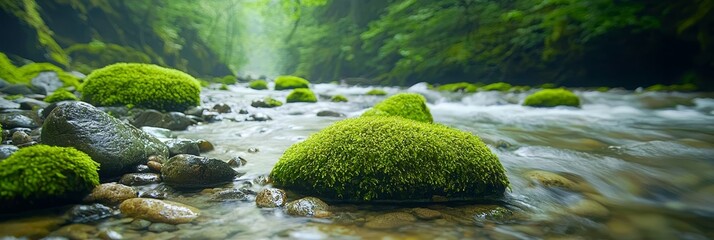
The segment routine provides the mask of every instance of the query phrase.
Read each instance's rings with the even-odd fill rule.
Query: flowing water
[[[532,108],[519,105],[528,93],[481,92],[477,93],[445,93],[428,90],[424,83],[407,89],[381,88],[391,94],[406,91],[421,93],[426,97],[435,122],[477,134],[495,152],[506,169],[511,185],[503,200],[498,202],[412,205],[357,205],[335,204],[332,217],[318,219],[287,216],[281,209],[258,209],[253,202],[207,202],[207,192],[172,192],[167,199],[201,208],[202,216],[193,223],[179,225],[177,231],[157,233],[130,229],[126,220],[118,217],[96,223],[97,228],[113,230],[128,238],[167,239],[446,239],[534,239],[563,237],[593,239],[714,239],[714,124],[714,95],[699,93],[664,93],[612,90],[607,92],[575,91],[582,101],[582,107]],[[362,95],[372,88],[318,84],[312,88],[320,97],[319,103],[290,103],[274,109],[258,109],[250,107],[250,101],[268,96],[284,101],[288,91],[253,90],[240,85],[230,86],[228,91],[203,90],[203,106],[210,107],[217,103],[226,103],[232,107],[233,113],[221,114],[222,121],[195,126],[176,134],[183,138],[206,139],[215,144],[215,150],[204,155],[225,160],[240,156],[248,162],[237,170],[246,173],[228,187],[241,186],[268,174],[285,149],[342,118],[315,116],[320,110],[331,110],[354,117],[386,97]],[[434,219],[398,220],[391,225],[373,227],[369,223],[383,214],[395,212],[416,212],[415,208],[436,210],[439,214]],[[266,114],[274,120],[262,122],[243,121],[247,115],[237,113],[239,109]],[[534,180],[534,173],[556,175],[561,185],[557,187]],[[346,103],[329,103],[329,96],[343,93],[350,101]],[[250,184],[255,191],[266,186]]]

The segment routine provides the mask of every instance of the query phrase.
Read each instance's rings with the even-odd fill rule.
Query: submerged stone
[[[215,186],[223,184],[232,181],[237,174],[227,163],[220,160],[184,154],[180,154],[173,157],[163,164],[162,169],[162,177],[165,183],[173,187],[180,188],[195,188]]]

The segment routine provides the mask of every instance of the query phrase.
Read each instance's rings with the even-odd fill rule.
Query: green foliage
[[[309,81],[305,79],[299,77],[293,76],[278,76],[275,80],[275,90],[297,89],[298,88],[309,88]]]
[[[541,90],[533,94],[526,97],[524,101],[523,105],[527,106],[540,107],[571,106],[576,107],[580,107],[580,101],[579,97],[572,92],[568,90],[560,88],[562,89],[547,89]]]
[[[288,94],[286,101],[287,103],[298,102],[317,102],[317,98],[311,90],[307,88],[297,88]]]
[[[96,40],[86,44],[76,44],[71,46],[65,50],[71,59],[70,66],[73,68],[78,70],[83,73],[88,74],[93,70],[115,63],[119,62],[152,63],[151,58],[146,54],[131,47],[114,44],[107,44]]]
[[[645,90],[648,91],[662,91],[681,92],[690,92],[695,91],[699,88],[694,84],[689,83],[685,83],[683,84],[677,84],[669,85],[657,84],[646,88]]]
[[[221,84],[221,87],[220,85],[219,90],[223,90],[225,91],[229,90],[227,85],[225,84]]]
[[[257,90],[263,90],[268,89],[268,85],[267,81],[263,80],[254,80],[250,82],[249,83],[249,88]]]
[[[73,148],[57,147],[41,145],[22,148],[6,159],[0,162],[0,199],[35,199],[55,197],[89,191],[95,186],[99,184],[99,177],[97,172],[99,164],[95,162],[86,154]]]
[[[44,101],[49,103],[53,103],[63,101],[77,101],[80,99],[72,93],[63,88],[60,88],[45,98]]]
[[[11,61],[4,53],[0,52],[0,79],[2,79],[10,83],[15,83],[15,84],[23,82],[21,77],[19,73],[18,72],[17,68]]]
[[[431,199],[433,195],[445,196],[451,200],[466,199],[475,199],[502,194],[509,184],[505,171],[498,159],[480,139],[472,134],[438,124],[429,124],[396,117],[361,117],[340,121],[312,135],[302,142],[295,144],[288,148],[272,170],[270,176],[275,186],[324,199],[360,202],[377,201],[415,201]]]
[[[545,84],[541,84],[538,88],[545,89],[553,89],[558,88],[558,85],[554,83],[543,83]]]
[[[182,111],[192,106],[200,105],[200,87],[198,81],[191,76],[178,70],[160,67],[152,64],[128,63],[117,63],[94,71],[87,77],[81,89],[83,100],[99,106],[130,105],[136,107],[150,108],[169,111]]]
[[[436,89],[440,91],[455,92],[464,92],[471,93],[475,92],[479,89],[478,88],[482,86],[482,84],[478,83],[474,84],[466,82],[460,82],[456,83],[453,83],[441,85],[436,88]]]
[[[18,68],[18,72],[22,75],[22,78],[25,83],[29,83],[31,80],[42,72],[47,72],[51,71],[57,73],[58,77],[63,83],[64,87],[80,87],[80,82],[79,78],[50,63],[30,63]]]
[[[220,77],[220,82],[227,85],[231,85],[236,84],[237,80],[238,79],[234,76],[232,75],[228,75],[221,78]]]
[[[480,90],[487,91],[509,91],[512,87],[512,85],[507,83],[502,82],[498,82],[496,83],[489,84],[480,88],[482,89]]]
[[[371,109],[362,114],[363,117],[372,116],[396,116],[412,120],[429,123],[433,123],[433,119],[429,109],[426,104],[426,99],[422,95],[414,93],[399,93],[388,98],[377,104]]]
[[[388,93],[380,89],[372,89],[364,94],[367,94],[365,95],[378,96],[384,96]]]
[[[348,100],[345,96],[341,95],[336,95],[331,98],[331,102],[348,102]]]

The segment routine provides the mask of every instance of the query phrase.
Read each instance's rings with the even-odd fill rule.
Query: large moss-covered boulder
[[[305,88],[298,88],[300,89],[295,89],[291,92],[290,92],[286,98],[286,102],[288,103],[301,102],[317,102],[317,98],[313,92],[309,89]]]
[[[560,88],[562,89],[544,89],[534,93],[526,97],[524,101],[523,105],[527,106],[540,107],[571,106],[576,107],[580,107],[580,101],[579,97],[572,92],[568,90]]]
[[[300,88],[309,88],[309,81],[303,78],[302,78],[295,76],[278,76],[275,80],[275,90],[295,89]]]
[[[56,106],[47,117],[42,128],[41,137],[43,143],[55,146],[73,147],[86,153],[95,161],[102,165],[99,171],[101,178],[108,178],[122,175],[124,173],[134,170],[137,165],[146,162],[149,156],[158,155],[168,158],[168,148],[160,141],[154,137],[83,102],[65,102]]]
[[[197,80],[191,76],[183,72],[150,64],[128,63],[117,63],[94,71],[86,78],[82,88],[82,96],[83,100],[98,106],[105,106],[124,105],[170,111],[183,111],[192,106],[200,105],[200,86]]]
[[[436,195],[445,197],[451,200],[470,200],[502,195],[509,183],[504,170],[498,159],[480,139],[472,134],[441,125],[419,122],[397,117],[362,117],[340,121],[311,136],[304,141],[293,145],[288,148],[272,170],[270,176],[275,186],[311,196],[334,201],[427,201]]]
[[[20,149],[8,158],[0,162],[0,212],[13,211],[15,207],[27,207],[35,205],[49,205],[53,202],[60,204],[68,201],[81,199],[83,193],[88,193],[95,186],[99,184],[98,170],[98,164],[86,154],[73,148],[57,147],[42,145],[35,145]]]
[[[433,119],[429,109],[426,105],[426,100],[422,95],[414,93],[401,93],[392,96],[375,105],[373,108],[365,112],[362,116],[397,116],[417,121],[425,122],[429,123],[433,122]]]

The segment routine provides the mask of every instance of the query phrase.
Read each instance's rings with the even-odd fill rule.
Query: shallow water
[[[202,217],[192,224],[179,224],[179,231],[158,233],[128,229],[125,219],[113,218],[94,224],[100,229],[112,229],[127,238],[173,239],[263,239],[267,238],[314,239],[332,238],[353,239],[531,239],[565,237],[578,237],[586,239],[712,239],[714,233],[714,156],[714,95],[698,93],[642,93],[620,90],[606,92],[576,91],[583,103],[582,108],[559,107],[549,109],[518,106],[528,93],[483,92],[471,94],[433,92],[420,83],[408,89],[381,88],[391,94],[403,91],[419,92],[427,97],[435,122],[458,128],[479,135],[499,157],[512,184],[503,201],[487,203],[411,205],[336,205],[332,217],[323,219],[289,217],[281,210],[258,209],[253,202],[209,202],[205,192],[174,192],[167,199],[201,208]],[[288,91],[256,91],[241,85],[230,86],[229,91],[203,90],[203,106],[210,107],[217,103],[228,103],[235,113],[222,114],[223,121],[195,126],[176,134],[183,138],[206,139],[215,144],[215,150],[204,155],[225,160],[240,156],[247,160],[247,165],[237,169],[246,173],[233,183],[237,186],[269,173],[286,148],[342,118],[315,116],[319,110],[332,110],[354,117],[385,97],[361,95],[372,88],[317,84],[312,88],[321,97],[318,103],[290,103],[274,109],[258,109],[250,107],[250,101],[268,96],[284,101]],[[377,215],[394,212],[413,212],[415,207],[438,210],[442,217],[430,220],[406,221],[386,229],[376,229],[367,225]],[[535,182],[526,177],[531,170],[542,170],[557,174],[574,183],[572,188],[547,187]],[[274,120],[265,122],[243,121],[248,115],[237,114],[239,108],[268,115]],[[343,94],[349,99],[349,103],[331,103],[328,96]],[[265,186],[253,184],[252,188],[256,191]],[[259,152],[249,152],[249,148],[257,148]],[[490,214],[497,210],[508,214]]]

